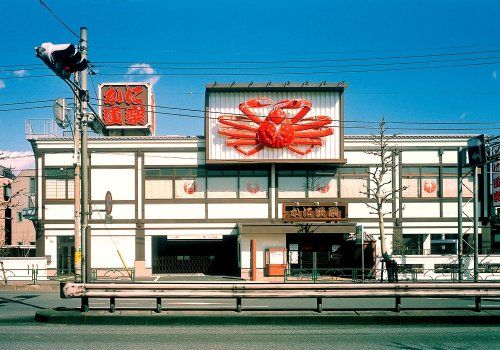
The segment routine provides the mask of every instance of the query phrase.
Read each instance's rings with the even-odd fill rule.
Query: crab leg
[[[295,131],[299,131],[304,130],[315,128],[323,126],[330,124],[332,120],[330,117],[326,116],[318,116],[317,119],[310,122],[304,122],[301,124],[295,125],[293,126]]]
[[[272,99],[261,97],[262,98],[258,98],[250,99],[244,102],[239,105],[239,109],[251,120],[258,124],[262,124],[262,119],[250,110],[250,108],[259,108],[268,106],[274,104],[274,102]]]
[[[219,128],[218,133],[221,135],[238,138],[245,138],[256,139],[257,137],[257,133],[255,132],[246,131],[237,129],[229,128]]]
[[[311,102],[307,100],[303,99],[288,99],[277,102],[275,106],[276,106],[282,109],[300,109],[291,120],[292,125],[293,124],[299,121],[311,110],[312,106]]]
[[[229,146],[233,146],[252,145],[256,145],[261,143],[256,139],[239,139],[231,138],[227,140],[226,141],[226,145]]]
[[[305,155],[311,152],[314,146],[310,146],[304,150],[298,149],[300,148],[295,147],[292,145],[288,145],[288,149],[290,149],[292,151],[301,155]]]
[[[333,134],[333,130],[329,128],[320,128],[316,130],[300,131],[296,131],[294,135],[296,136],[294,137],[319,137],[328,136]]]
[[[247,151],[243,149],[238,146],[233,147],[239,152],[245,155],[249,156],[254,154],[258,152],[264,148],[264,146],[262,145],[260,145],[256,147],[248,151]]]
[[[257,132],[258,128],[259,127],[250,124],[250,123],[242,121],[240,122],[237,120],[231,118],[233,117],[229,117],[232,119],[227,119],[225,118],[229,116],[220,116],[218,119],[219,123],[231,126],[240,129],[248,130]]]
[[[323,141],[321,139],[317,138],[295,138],[292,143],[292,145],[319,145],[319,146],[323,145]]]

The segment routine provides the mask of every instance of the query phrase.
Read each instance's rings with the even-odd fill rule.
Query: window
[[[403,234],[402,238],[403,240],[403,245],[397,249],[395,249],[395,254],[408,255],[423,255],[424,253],[423,249],[424,235],[420,234]]]
[[[458,172],[456,167],[443,167],[443,197],[449,198],[450,197],[457,197],[458,185],[458,180],[457,176]],[[462,197],[472,197],[473,183],[473,176],[468,176],[462,179]],[[466,174],[471,170],[468,168],[463,168],[463,174]]]
[[[337,198],[339,185],[338,167],[327,167],[320,169],[315,169],[305,170],[284,167],[278,171],[278,194],[279,198]]]
[[[45,192],[46,199],[74,199],[74,168],[46,168],[45,171]],[[31,181],[30,184],[31,187]]]
[[[34,195],[36,192],[36,184],[35,179],[34,177],[30,177],[29,182],[29,193],[30,195]]]
[[[437,198],[439,191],[439,168],[435,167],[403,167],[402,173],[403,197],[410,198]]]
[[[368,197],[369,175],[367,168],[359,167],[340,167],[341,198],[364,198]]]
[[[268,198],[268,170],[261,167],[246,167],[239,170],[228,169],[227,167],[220,167],[214,166],[208,168],[204,167],[192,168],[168,168],[146,169],[146,174],[145,193],[146,199],[170,199],[177,198],[181,199],[198,198],[198,199],[205,198],[205,192],[207,198],[227,198],[231,199],[240,198]]]
[[[458,246],[458,234],[431,234],[431,254],[439,254],[443,255],[452,254],[457,254]]]
[[[237,198],[238,194],[238,175],[236,170],[229,170],[225,168],[212,167],[211,169],[207,171],[207,198]]]

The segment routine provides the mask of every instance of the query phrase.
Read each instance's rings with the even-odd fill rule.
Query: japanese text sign
[[[154,123],[153,119],[153,107],[152,89],[150,83],[106,83],[100,85],[100,108],[102,119],[107,128],[145,128],[149,127]]]
[[[500,161],[499,161],[492,163],[492,186],[493,206],[495,207],[499,207],[500,205]]]
[[[347,204],[343,204],[335,203],[337,204],[313,203],[295,203],[293,204],[283,204],[283,220],[286,221],[296,222],[313,221],[330,222],[347,221]]]

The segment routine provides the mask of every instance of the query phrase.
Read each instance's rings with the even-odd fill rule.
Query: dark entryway
[[[350,239],[350,234],[320,234],[306,233],[304,234],[287,234],[287,248],[289,252],[289,265],[291,269],[329,269],[336,268],[340,269],[357,268],[361,268],[361,243],[357,246],[355,240]],[[375,266],[374,249],[374,245],[365,243],[365,247],[364,251],[365,257],[365,268],[369,269]]]
[[[168,239],[168,237],[153,237],[152,246],[152,262],[153,274],[178,273],[201,273],[209,275],[216,275],[239,276],[240,272],[238,266],[238,237],[228,235],[219,240],[205,239]]]
[[[75,272],[74,257],[75,251],[74,236],[58,236],[57,239],[57,275],[65,275],[72,274]]]

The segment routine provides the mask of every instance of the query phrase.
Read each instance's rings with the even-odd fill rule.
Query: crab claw
[[[272,99],[264,97],[260,97],[258,98],[250,99],[244,102],[242,102],[239,106],[240,110],[243,108],[257,108],[269,106],[274,104],[274,102]]]

